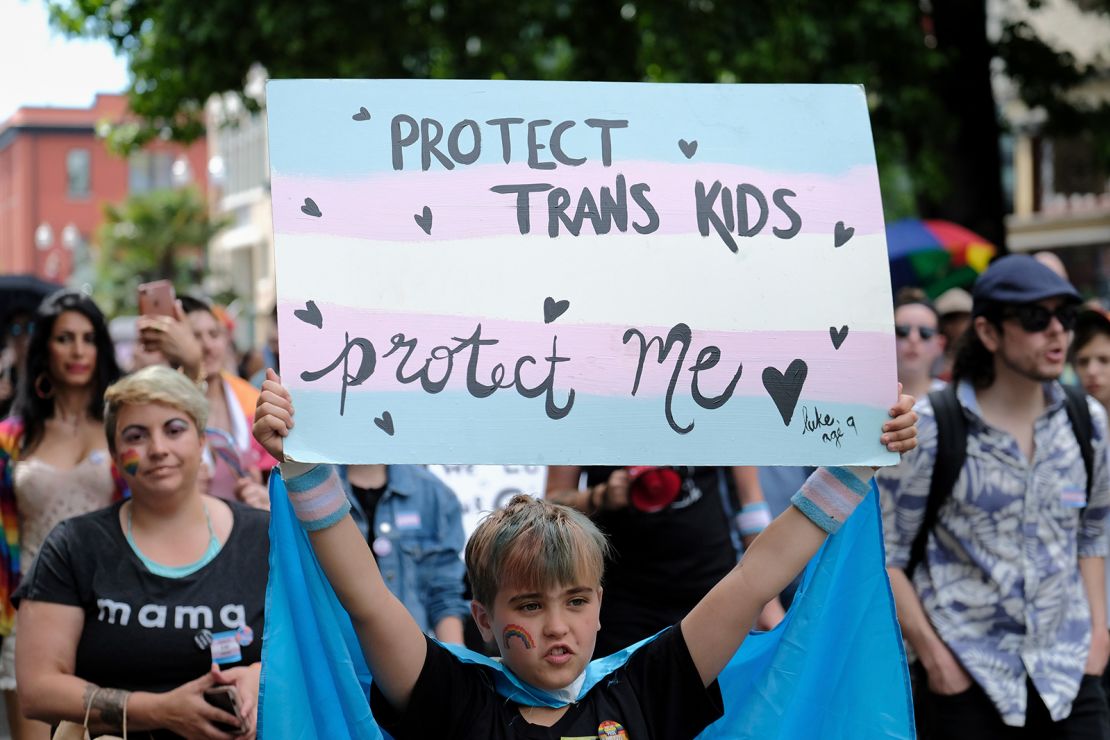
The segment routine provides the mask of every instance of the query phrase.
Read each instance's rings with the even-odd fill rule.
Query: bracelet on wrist
[[[771,523],[772,519],[768,504],[764,500],[743,505],[735,518],[738,531],[742,537],[746,537],[758,535]]]
[[[857,467],[821,467],[814,472],[791,499],[792,504],[815,524],[830,534],[835,534],[870,490],[871,471]]]
[[[315,465],[304,472],[285,481],[288,497],[296,516],[305,530],[316,531],[334,526],[346,516],[351,508],[348,498],[333,465]]]

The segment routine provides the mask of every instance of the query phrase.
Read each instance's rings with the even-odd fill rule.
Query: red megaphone
[[[632,505],[639,510],[649,513],[660,511],[676,499],[681,488],[681,477],[672,467],[634,466],[627,468],[629,476],[629,498]]]

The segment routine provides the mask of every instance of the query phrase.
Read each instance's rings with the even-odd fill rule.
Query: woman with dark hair
[[[5,536],[0,549],[0,635],[4,636],[0,652],[0,689],[4,690],[12,740],[39,740],[49,737],[49,725],[24,719],[15,694],[15,612],[10,599],[22,573],[28,572],[46,536],[59,521],[104,507],[123,495],[123,485],[112,465],[103,431],[103,391],[120,376],[104,316],[87,294],[64,289],[46,297],[37,311],[27,354],[26,371],[21,378],[10,417],[0,423],[0,510]]]

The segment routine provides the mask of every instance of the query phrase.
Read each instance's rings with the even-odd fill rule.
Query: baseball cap
[[[942,317],[952,314],[963,313],[968,313],[972,312],[973,302],[972,296],[964,289],[958,287],[954,287],[945,291],[938,296],[934,304],[938,314]]]
[[[1026,304],[1053,297],[1064,297],[1079,303],[1081,298],[1072,284],[1028,254],[1012,254],[996,260],[977,279],[972,290],[974,316],[981,315],[991,303]]]

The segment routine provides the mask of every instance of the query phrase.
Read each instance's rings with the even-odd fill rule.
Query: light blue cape
[[[914,732],[907,666],[885,569],[878,499],[874,489],[837,535],[831,536],[806,569],[802,583],[783,622],[772,632],[751,634],[719,677],[726,713],[698,737],[708,739],[858,740],[862,738],[913,739]],[[384,737],[370,711],[368,696],[371,677],[350,621],[318,565],[307,538],[295,518],[277,468],[271,478],[270,572],[267,592],[259,725],[261,740],[313,740],[374,739]],[[492,660],[462,648],[452,650],[462,659],[491,666],[499,672],[498,691],[517,702],[543,705],[548,699]],[[619,665],[646,640],[622,652],[590,663],[583,693]]]

